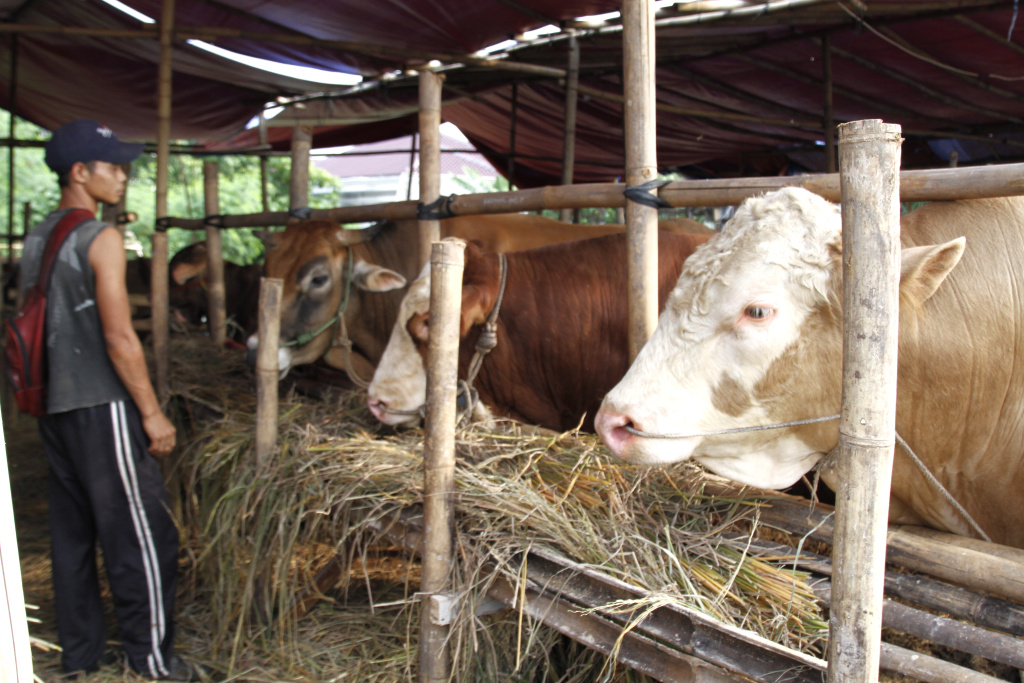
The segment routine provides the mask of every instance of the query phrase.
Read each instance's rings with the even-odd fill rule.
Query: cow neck
[[[354,257],[351,249],[348,249],[348,256],[343,276],[345,282],[343,298],[335,315],[314,331],[301,333],[293,339],[279,344],[283,347],[303,346],[309,343],[319,335],[337,323],[342,319],[350,298],[353,276]],[[326,348],[332,348],[330,344]]]
[[[498,255],[499,269],[499,291],[494,305],[485,322],[476,342],[473,356],[470,362],[465,380],[459,380],[459,389],[457,395],[458,408],[464,411],[465,416],[470,416],[479,400],[479,394],[473,387],[473,383],[480,370],[484,359],[497,345],[497,323],[506,287],[508,270],[506,254],[502,253]]]

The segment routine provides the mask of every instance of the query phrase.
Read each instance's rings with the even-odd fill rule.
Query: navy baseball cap
[[[126,143],[117,139],[109,128],[94,120],[80,119],[65,124],[56,129],[45,146],[45,161],[51,170],[59,174],[68,172],[75,163],[97,161],[119,164],[129,163],[142,153],[144,145],[140,143]]]

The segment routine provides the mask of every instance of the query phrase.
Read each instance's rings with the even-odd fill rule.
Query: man
[[[129,668],[146,679],[179,681],[200,680],[195,669],[173,654],[174,625],[172,619],[176,582],[178,535],[170,513],[158,458],[168,455],[175,445],[176,429],[161,410],[149,377],[142,346],[132,326],[125,279],[126,259],[122,235],[113,225],[88,219],[71,232],[53,263],[46,314],[48,379],[47,413],[38,424],[51,469],[49,503],[53,583],[63,669],[73,678],[95,670],[105,659],[106,630],[95,553],[96,542],[100,545],[112,593],[116,618]],[[22,264],[24,290],[37,280],[46,239],[62,216],[77,207],[95,214],[99,203],[114,204],[123,196],[127,177],[123,167],[141,154],[142,145],[123,143],[97,121],[77,120],[56,129],[45,149],[45,162],[58,176],[61,195],[59,206],[27,235]]]

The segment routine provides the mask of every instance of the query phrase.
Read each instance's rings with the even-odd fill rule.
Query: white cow
[[[605,397],[595,427],[614,454],[634,463],[663,464],[694,458],[722,476],[759,487],[780,488],[794,483],[838,443],[837,421],[774,430],[699,436],[711,431],[838,414],[841,400],[842,312],[841,222],[838,207],[802,189],[788,188],[744,201],[731,222],[688,260],[653,335],[621,382]],[[1024,353],[1024,198],[934,202],[902,218],[897,430],[932,472],[996,542],[1024,547]],[[968,525],[898,448],[893,472],[890,520],[972,535]],[[677,434],[688,438],[661,439],[631,434],[629,426],[648,434]]]

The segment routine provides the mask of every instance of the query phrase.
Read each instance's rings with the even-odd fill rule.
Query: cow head
[[[354,290],[385,292],[405,286],[406,279],[397,272],[368,262],[353,250],[360,243],[375,236],[374,230],[346,230],[336,222],[324,220],[308,220],[293,223],[282,233],[272,233],[267,239],[268,247],[264,270],[266,277],[282,279],[283,283],[281,303],[279,369],[283,373],[293,366],[311,363],[323,356],[330,348],[338,332],[340,315],[349,323],[359,315],[358,301],[352,294]],[[250,362],[254,361],[258,347],[258,335],[252,335],[247,342]]]
[[[838,207],[805,190],[788,188],[744,201],[731,221],[689,258],[653,334],[621,382],[606,397],[595,420],[598,433],[615,454],[633,463],[659,465],[695,458],[716,473],[742,483],[767,488],[791,486],[834,446],[839,438],[836,421],[771,430],[709,435],[717,431],[838,414],[841,400],[842,344],[842,308],[841,220]],[[919,305],[931,295],[958,261],[963,249],[962,239],[943,245],[904,250],[900,307]],[[685,438],[654,438],[630,433],[626,426],[651,435],[680,435]]]
[[[205,242],[197,242],[179,251],[173,256],[168,265],[170,281],[169,296],[169,305],[176,317],[194,325],[202,324],[208,313],[208,302],[206,286],[208,261],[207,246]]]
[[[420,410],[426,403],[427,381],[426,362],[429,340],[430,294],[430,264],[427,264],[417,279],[410,286],[401,303],[397,320],[368,390],[367,403],[374,416],[383,423],[396,426],[416,426],[421,420]],[[465,338],[472,327],[484,322],[495,305],[498,287],[497,257],[483,255],[478,244],[469,241],[466,248],[463,278],[460,338]],[[477,405],[473,417],[478,420],[487,418],[487,410]]]

